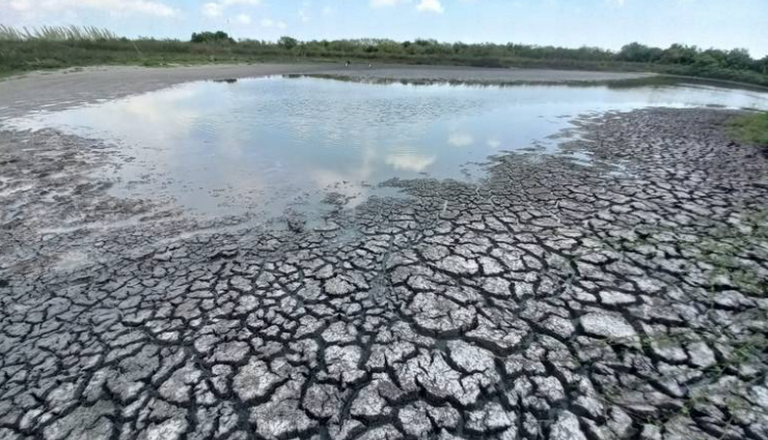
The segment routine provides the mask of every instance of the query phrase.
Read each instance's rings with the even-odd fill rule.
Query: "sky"
[[[746,47],[756,59],[768,55],[768,0],[0,0],[0,24],[16,26],[64,25],[71,24],[104,27],[127,37],[145,36],[188,39],[192,32],[204,30],[223,30],[238,38],[274,40],[285,34],[299,39],[386,38],[401,40],[428,38],[450,42],[506,42],[573,47],[596,46],[616,50],[626,43],[636,41],[650,45],[664,47],[677,43],[726,49]]]

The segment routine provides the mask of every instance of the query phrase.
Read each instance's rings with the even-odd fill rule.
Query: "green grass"
[[[740,141],[746,143],[759,145],[768,147],[768,113],[752,113],[735,118],[731,123],[731,133]]]

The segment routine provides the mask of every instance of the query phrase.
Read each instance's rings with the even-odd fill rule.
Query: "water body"
[[[549,137],[569,127],[574,117],[649,107],[714,107],[768,109],[768,93],[690,84],[633,87],[528,85],[501,87],[439,84],[425,85],[355,83],[315,78],[270,77],[226,82],[194,82],[147,94],[56,112],[41,111],[28,117],[5,122],[10,127],[28,129],[55,127],[64,132],[99,139],[114,146],[118,166],[108,168],[104,177],[116,182],[112,190],[119,196],[162,199],[200,215],[222,215],[258,212],[272,215],[297,206],[311,206],[329,192],[341,194],[350,207],[374,194],[391,195],[376,185],[387,179],[429,177],[474,180],[482,177],[482,163],[489,155],[535,147],[544,154],[558,154],[558,140]]]

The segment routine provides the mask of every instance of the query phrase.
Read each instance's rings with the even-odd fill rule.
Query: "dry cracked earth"
[[[430,180],[388,182],[411,196],[403,199],[373,198],[354,210],[335,210],[316,228],[293,218],[290,228],[238,228],[236,220],[223,219],[201,224],[148,202],[115,199],[88,171],[109,163],[109,148],[47,130],[36,133],[0,132],[0,354],[0,439],[189,439],[258,439],[369,440],[474,438],[576,440],[768,439],[768,331],[766,285],[768,278],[768,158],[758,148],[732,143],[723,126],[733,113],[720,110],[667,110],[653,109],[580,120],[580,137],[563,148],[591,153],[595,163],[587,167],[565,157],[523,153],[493,157],[483,184]]]

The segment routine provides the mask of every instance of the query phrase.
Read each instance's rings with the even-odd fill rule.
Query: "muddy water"
[[[102,140],[113,146],[116,159],[104,176],[115,182],[112,191],[122,196],[165,200],[203,215],[222,215],[255,212],[271,215],[290,209],[322,206],[320,202],[329,190],[342,196],[336,198],[351,207],[373,194],[392,195],[392,190],[378,188],[377,183],[393,178],[433,177],[472,180],[482,177],[482,162],[490,155],[534,146],[542,153],[558,153],[558,139],[549,137],[568,127],[575,116],[656,106],[673,107],[715,106],[768,109],[768,93],[696,85],[644,86],[631,88],[552,86],[487,87],[444,85],[363,84],[322,79],[273,77],[232,82],[196,82],[146,94],[58,112],[42,112],[4,123],[14,128],[35,129],[54,126],[65,132]]]

